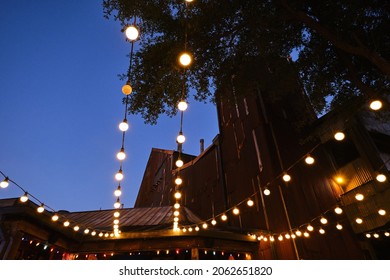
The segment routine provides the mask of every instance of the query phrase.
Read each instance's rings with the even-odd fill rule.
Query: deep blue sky
[[[77,211],[113,208],[114,199],[113,192],[117,185],[113,176],[120,166],[115,156],[121,145],[121,132],[116,128],[123,118],[124,108],[121,102],[123,96],[121,92],[122,82],[116,76],[127,71],[130,44],[126,41],[119,22],[104,19],[101,1],[77,1],[25,0],[21,1],[1,1],[0,13],[0,170],[40,200],[55,210]],[[122,203],[127,207],[133,207],[148,158],[152,148],[175,149],[180,120],[178,115],[173,118],[162,116],[156,126],[145,125],[140,116],[129,116],[130,128],[126,134],[125,148],[128,156],[123,165],[124,173]],[[184,152],[197,155],[199,151],[199,139],[204,137],[206,148],[218,132],[216,111],[213,105],[193,102],[185,113],[183,130],[187,140],[183,147]],[[23,193],[11,183],[7,189],[0,189],[0,198],[17,197]]]

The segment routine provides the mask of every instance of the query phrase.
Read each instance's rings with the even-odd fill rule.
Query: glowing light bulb
[[[186,67],[190,65],[192,61],[192,58],[190,54],[185,52],[181,54],[180,54],[179,58],[179,62],[182,66]]]
[[[182,196],[180,192],[176,192],[174,195],[174,196],[176,199],[180,199],[181,197]]]
[[[184,111],[187,110],[188,106],[187,102],[183,101],[180,101],[178,104],[178,108],[180,111]]]
[[[207,223],[203,223],[202,226],[204,229],[207,229],[208,227]]]
[[[180,212],[176,210],[175,212],[174,210],[174,216],[177,217],[180,215]]]
[[[305,159],[306,164],[310,165],[314,164],[315,160],[312,156],[308,155]]]
[[[338,223],[336,226],[336,227],[338,230],[342,230],[343,228],[343,226],[342,225]]]
[[[299,238],[302,234],[303,233],[299,230],[298,229],[295,233]]]
[[[68,227],[70,224],[70,222],[68,221],[66,221],[63,223],[64,227]]]
[[[373,100],[370,104],[370,108],[375,111],[376,111],[382,108],[382,102],[379,100]]]
[[[307,227],[308,232],[309,231],[313,231],[314,229],[312,225],[311,227],[310,223]]]
[[[54,222],[58,221],[59,217],[57,214],[54,214],[51,219],[52,219],[53,223]]]
[[[175,184],[177,185],[181,185],[183,181],[182,180],[180,177],[177,177],[175,180]]]
[[[334,134],[334,138],[338,141],[340,141],[344,140],[345,136],[346,135],[342,132],[337,132]]]
[[[279,235],[278,239],[279,241],[283,241],[283,236],[281,235]]]
[[[124,151],[124,148],[122,148],[121,147],[120,152],[117,153],[117,159],[121,161],[125,159],[126,157],[126,155]]]
[[[179,220],[179,218],[178,217],[174,217],[173,221],[174,219],[174,222],[178,222]]]
[[[182,132],[180,132],[176,139],[177,141],[177,143],[182,144],[184,143],[186,139],[184,135],[183,136]]]
[[[225,214],[224,213],[221,217],[222,222],[223,221],[226,221],[227,219],[227,215]]]
[[[119,185],[115,191],[114,190],[114,195],[117,197],[121,196],[122,193],[121,188]]]
[[[95,236],[97,234],[96,231],[92,231],[91,234],[93,236]]]
[[[100,237],[104,237],[102,236],[104,235],[101,231],[98,236]]]
[[[343,212],[342,208],[338,207],[337,206],[334,210],[336,214],[342,214]]]
[[[192,232],[193,230],[192,226],[191,228],[190,226],[188,229],[189,232]]]
[[[274,242],[275,240],[276,239],[272,236],[269,237],[271,238],[269,238],[271,242]],[[264,240],[267,241],[265,236]]]
[[[320,235],[321,234],[325,234],[325,230],[321,228],[319,230]]]
[[[389,237],[390,235],[390,233],[388,232],[386,232],[383,234],[387,237]]]
[[[359,193],[355,195],[355,199],[359,201],[365,200],[364,199],[364,195]]]
[[[324,217],[323,216],[320,220],[321,223],[323,224],[327,224],[328,222],[328,220]]]
[[[113,215],[115,218],[121,217],[120,216],[120,212],[119,211],[115,211]]]
[[[357,224],[362,224],[363,222],[364,221],[360,218],[356,218],[355,220]]]
[[[125,119],[119,124],[119,128],[122,132],[126,132],[128,130],[129,126],[127,119]]]
[[[43,203],[37,208],[37,212],[39,213],[43,213],[44,211],[44,204]]]
[[[240,212],[238,208],[236,206],[233,210],[233,214],[238,215]]]
[[[125,31],[126,36],[130,41],[134,41],[138,39],[139,35],[139,31],[136,26],[131,25],[127,27]]]
[[[118,182],[119,181],[123,180],[124,176],[123,177],[122,169],[121,169],[115,174],[115,178]]]
[[[175,203],[174,206],[175,209],[179,209],[180,208],[180,204],[179,203]]]
[[[23,203],[27,202],[28,200],[28,194],[26,191],[25,194],[20,197],[20,201]]]
[[[115,230],[119,229],[119,224],[114,224],[113,227],[114,231]]]
[[[387,178],[386,177],[384,174],[379,174],[376,176],[376,180],[379,182],[385,182]]]
[[[305,231],[304,233],[304,237],[308,238],[310,235],[309,233]]]
[[[119,223],[119,219],[114,219],[113,221],[114,225],[118,225]]]
[[[291,176],[289,174],[285,173],[283,176],[283,180],[286,182],[289,182],[291,180]]]
[[[285,236],[286,239],[290,239],[291,237],[289,233],[286,233]]]
[[[374,238],[379,238],[379,234],[375,233],[373,234]]]
[[[128,95],[132,93],[132,88],[129,84],[125,84],[122,88],[122,92],[124,95]]]
[[[214,218],[211,222],[211,223],[214,227],[217,223],[215,219]]]
[[[121,206],[121,204],[119,199],[119,197],[115,203],[114,202],[114,207],[115,209],[119,209]]]
[[[179,168],[183,166],[184,162],[180,159],[178,159],[175,163],[178,168],[179,166]]]
[[[386,215],[386,211],[383,209],[379,209],[378,212],[378,214],[383,216]]]
[[[200,229],[197,225],[195,228],[195,231],[199,231]]]
[[[107,233],[104,234],[105,237],[109,237],[109,234]]]
[[[8,187],[9,185],[9,180],[7,176],[3,181],[0,182],[0,187],[4,189]]]
[[[78,231],[80,229],[78,225],[77,224],[74,228],[73,227],[74,231]]]
[[[265,196],[266,194],[266,196],[270,195],[270,190],[267,188],[265,188],[263,192]]]
[[[90,231],[88,228],[84,230],[84,234],[88,234]]]
[[[342,184],[344,182],[344,178],[340,176],[339,176],[335,178],[336,182],[340,184]]]
[[[247,204],[250,208],[251,207],[254,205],[254,201],[252,199],[248,199]]]
[[[367,238],[371,238],[371,234],[367,233],[366,236]]]

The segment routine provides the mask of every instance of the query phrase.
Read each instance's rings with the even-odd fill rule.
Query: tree
[[[130,113],[140,113],[148,123],[155,123],[162,112],[171,115],[176,113],[175,106],[182,96],[184,84],[186,98],[190,93],[189,88],[193,88],[195,100],[208,101],[216,99],[214,89],[233,88],[236,90],[217,91],[223,94],[247,94],[256,83],[276,98],[294,84],[298,76],[312,103],[318,113],[329,108],[327,100],[332,97],[331,107],[340,106],[355,96],[371,97],[388,95],[390,71],[390,4],[387,0],[352,1],[248,0],[244,1],[236,0],[217,1],[199,0],[189,3],[183,1],[141,0],[103,0],[104,13],[107,18],[113,17],[125,26],[136,18],[142,34],[139,50],[135,53],[133,70],[130,79],[135,90],[130,99],[129,109]],[[185,44],[196,60],[186,72],[186,79],[184,80],[183,70],[177,63],[178,54],[183,50]],[[297,59],[290,57],[295,53],[299,54]]]

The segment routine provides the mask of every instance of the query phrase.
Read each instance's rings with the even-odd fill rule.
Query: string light
[[[310,223],[307,227],[308,232],[309,231],[313,231],[314,229],[312,225],[311,227]]]
[[[123,132],[125,132],[129,129],[129,125],[127,119],[124,119],[119,125],[119,129]]]
[[[362,224],[363,223],[363,219],[359,218],[356,218],[355,220],[357,224]]]
[[[54,214],[51,218],[52,221],[54,222],[58,221],[59,217],[57,214]]]
[[[175,180],[175,184],[177,185],[181,185],[183,181],[180,177],[177,177]]]
[[[70,222],[68,220],[64,222],[63,225],[64,227],[68,227],[70,224]]]
[[[263,192],[265,194],[263,195],[269,196],[271,192],[270,191],[268,188],[265,188]]]
[[[355,195],[355,199],[359,201],[365,200],[364,199],[364,195],[359,193]]]
[[[282,178],[284,178],[282,179],[286,182],[289,182],[291,180],[291,176],[289,174],[285,173]]]
[[[320,228],[319,231],[320,234],[325,234],[325,230],[322,228]]]
[[[28,193],[26,192],[25,191],[24,195],[21,196],[20,199],[21,202],[24,203],[28,201]]]
[[[175,163],[175,165],[179,168],[183,166],[184,162],[180,159],[178,159]]]
[[[122,193],[120,185],[119,184],[117,188],[114,192],[114,195],[117,197],[121,196]]]
[[[340,215],[340,214],[344,213],[343,212],[342,208],[341,208],[337,206],[334,210],[335,213]]]
[[[240,213],[239,209],[235,207],[233,210],[233,214],[238,215]]]
[[[125,159],[126,157],[126,155],[124,151],[124,148],[122,148],[121,147],[120,152],[117,153],[117,159],[121,161]]]
[[[314,164],[315,160],[312,156],[308,155],[307,156],[305,159],[305,162],[309,165],[310,165]]]
[[[247,205],[250,207],[252,207],[254,205],[254,201],[252,199],[248,199],[247,201]]]
[[[180,199],[182,197],[181,193],[177,191],[174,195],[174,196],[176,199]]]
[[[43,202],[37,209],[38,214],[39,213],[43,213],[45,209],[44,206]]]
[[[378,182],[385,182],[387,178],[386,177],[385,175],[380,173],[381,174],[377,174],[376,179]]]
[[[188,52],[184,52],[179,55],[179,61],[180,65],[186,67],[190,65],[192,61],[192,56]]]
[[[338,230],[342,230],[343,228],[343,226],[339,223],[337,223],[336,227]]]
[[[226,221],[227,219],[227,215],[226,214],[222,214],[221,219],[222,221]]]
[[[9,185],[9,181],[8,177],[6,177],[3,179],[4,180],[0,182],[0,187],[4,189],[8,187]]]
[[[116,202],[114,204],[114,208],[117,209],[121,207],[121,204],[119,198],[117,198]]]
[[[120,216],[120,212],[119,211],[115,211],[113,215],[115,218],[121,217]]]
[[[217,223],[217,222],[214,218],[211,222],[211,223],[214,227]]]
[[[334,134],[334,138],[338,141],[340,141],[344,140],[345,136],[346,135],[342,132],[337,132]]]
[[[181,111],[186,111],[188,107],[188,103],[185,101],[180,101],[178,104],[178,109]]]
[[[134,41],[137,40],[139,36],[139,32],[138,28],[133,25],[131,25],[127,27],[125,31],[126,36],[130,41]]]
[[[123,180],[124,176],[122,170],[123,169],[119,169],[119,171],[115,174],[115,178],[118,182],[119,181]]]
[[[378,214],[382,216],[386,215],[386,211],[383,209],[379,209],[378,212]]]
[[[127,84],[125,84],[122,88],[122,93],[127,96],[132,93],[132,88],[128,82]]]
[[[375,111],[380,110],[382,107],[382,102],[379,100],[373,100],[370,104],[370,108]]]
[[[321,217],[320,222],[323,224],[327,224],[328,222],[328,221],[325,217]]]
[[[177,143],[182,144],[184,143],[186,139],[182,132],[180,130],[179,134],[176,139],[177,141]]]
[[[79,231],[80,227],[77,225],[73,228],[74,230],[75,231]]]

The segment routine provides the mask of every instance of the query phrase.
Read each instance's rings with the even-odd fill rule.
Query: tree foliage
[[[130,79],[134,87],[129,106],[130,113],[140,113],[146,122],[154,123],[162,112],[172,116],[176,111],[175,106],[182,96],[183,80],[183,69],[177,64],[177,58],[187,41],[187,48],[194,55],[194,62],[186,72],[187,77],[185,85],[187,95],[191,92],[196,100],[205,101],[215,100],[215,89],[234,88],[234,94],[247,94],[254,85],[258,85],[276,98],[294,84],[298,76],[316,111],[320,112],[328,107],[327,98],[332,97],[331,106],[341,105],[357,95],[372,97],[376,95],[388,95],[390,71],[390,3],[386,0],[329,1],[271,0],[230,0],[220,1],[198,0],[185,4],[184,0],[179,1],[159,0],[103,0],[104,16],[118,20],[125,26],[133,22],[135,16],[142,35],[139,49],[134,56],[134,66]],[[299,53],[298,59],[290,59],[293,53]],[[217,91],[228,94],[232,90]]]

